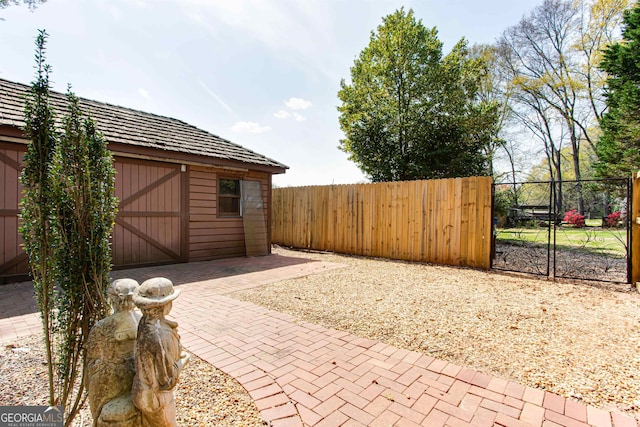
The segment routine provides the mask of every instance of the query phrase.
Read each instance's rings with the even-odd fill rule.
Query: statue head
[[[121,311],[128,311],[133,310],[133,296],[136,290],[139,286],[138,282],[132,279],[126,278],[114,280],[108,290],[108,295],[116,312]]]
[[[171,307],[172,301],[179,296],[180,290],[174,289],[172,282],[168,278],[156,277],[145,281],[135,292],[133,296],[133,301],[138,308],[145,314],[150,313],[163,312],[167,314]]]

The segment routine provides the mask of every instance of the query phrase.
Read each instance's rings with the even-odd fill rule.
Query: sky
[[[289,167],[286,173],[272,178],[275,186],[327,185],[367,182],[366,177],[338,146],[343,137],[338,120],[340,79],[348,79],[355,58],[368,44],[370,35],[382,22],[383,17],[402,7],[411,8],[426,27],[436,27],[446,54],[463,36],[471,43],[493,43],[507,27],[514,25],[543,0],[431,0],[409,1],[381,0],[49,0],[32,11],[20,4],[0,11],[0,78],[27,84],[34,79],[34,43],[39,28],[48,31],[47,61],[52,67],[51,81],[54,91],[65,92],[69,83],[78,96],[179,119],[285,164]]]

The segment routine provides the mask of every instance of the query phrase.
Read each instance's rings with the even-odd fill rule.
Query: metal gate
[[[624,283],[631,283],[631,232],[631,180],[626,178],[597,180],[497,183],[493,185],[494,209],[494,223],[492,261],[492,269],[528,273],[551,277]]]

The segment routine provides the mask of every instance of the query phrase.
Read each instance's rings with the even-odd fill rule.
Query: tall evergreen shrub
[[[49,67],[43,62],[47,33],[41,30],[36,42],[37,77],[25,105],[25,135],[30,139],[22,180],[25,190],[22,208],[22,223],[21,230],[32,273],[36,297],[43,322],[49,372],[49,404],[65,406],[65,425],[69,426],[85,400],[83,370],[86,353],[85,344],[92,326],[109,311],[106,294],[111,266],[110,239],[116,215],[117,201],[114,192],[115,173],[112,156],[102,135],[98,132],[92,119],[83,116],[78,99],[69,89],[67,96],[67,111],[62,120],[63,130],[58,134],[55,128],[55,115],[49,104]]]

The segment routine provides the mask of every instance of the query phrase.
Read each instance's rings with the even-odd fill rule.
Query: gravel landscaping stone
[[[177,407],[177,425],[195,427],[225,426],[232,427],[241,426],[252,427],[265,425],[255,405],[246,390],[236,381],[191,353],[191,360],[181,375],[180,380],[174,391]],[[43,345],[39,336],[31,336],[20,339],[0,349],[0,406],[18,406],[27,405],[32,406],[47,405],[48,390],[47,370]],[[86,402],[81,411],[72,423],[76,427],[91,427],[92,417]]]

